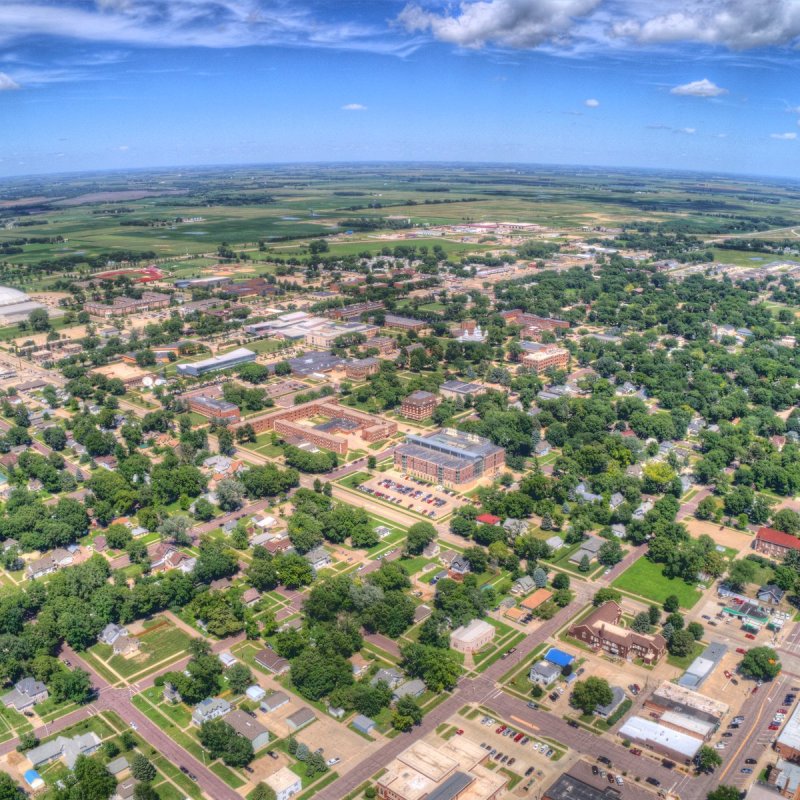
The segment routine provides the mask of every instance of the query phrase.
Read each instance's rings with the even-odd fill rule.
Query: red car
[[[745,655],[747,652],[744,648],[737,648],[736,651],[737,654]]]
[[[776,731],[778,730],[780,726],[776,724],[773,723],[768,726],[768,730],[772,731]]]
[[[728,679],[732,679],[732,675],[729,671],[725,670],[724,672],[724,676]]]
[[[499,734],[500,734],[505,730],[507,726],[505,725],[501,725],[496,729],[496,733]]]
[[[519,733],[514,737],[514,741],[517,742],[521,741],[525,734]]]
[[[464,734],[464,730],[462,729],[457,729],[456,731],[456,735],[462,735]]]
[[[634,755],[637,756],[641,756],[642,751],[638,748],[631,748],[630,752]]]
[[[750,640],[755,640],[756,636],[750,633],[746,633],[744,637]]]
[[[751,694],[753,694],[757,693],[758,689],[758,687],[757,686],[752,689]]]

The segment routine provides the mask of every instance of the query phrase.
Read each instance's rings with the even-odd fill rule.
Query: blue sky
[[[800,0],[485,0],[154,0],[0,1],[0,176],[113,168],[259,162],[398,160],[457,160],[677,168],[800,177]]]

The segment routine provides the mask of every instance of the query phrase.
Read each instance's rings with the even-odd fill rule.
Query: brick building
[[[365,302],[353,304],[342,307],[330,309],[324,312],[325,315],[333,319],[340,320],[350,320],[359,318],[364,314],[376,311],[383,310],[385,307],[383,301],[367,301]]]
[[[189,409],[209,419],[217,422],[238,423],[241,418],[240,409],[236,404],[228,402],[223,399],[211,396],[203,395],[194,395],[188,399]]]
[[[168,307],[171,299],[169,295],[152,292],[143,292],[141,298],[117,297],[109,304],[92,301],[84,303],[84,310],[92,316],[106,318],[126,315]]]
[[[404,398],[401,405],[401,412],[404,417],[418,421],[430,418],[437,407],[438,403],[436,395],[426,391],[418,390]]]
[[[561,370],[567,369],[569,362],[570,355],[569,351],[565,348],[553,346],[547,346],[536,352],[526,354],[522,359],[522,365],[535,371],[537,375],[545,372],[550,369]]]
[[[602,650],[610,655],[627,659],[640,658],[647,664],[653,664],[663,656],[666,650],[666,641],[661,634],[640,634],[629,628],[624,628],[619,625],[622,615],[622,609],[615,601],[609,601],[597,608],[587,618],[569,628],[569,635],[587,645],[596,651]]]
[[[345,373],[347,378],[353,380],[364,380],[369,376],[377,373],[380,368],[380,363],[379,359],[372,357],[353,359],[345,363]]]
[[[790,534],[782,532],[772,528],[766,527],[762,527],[757,533],[753,546],[756,551],[760,553],[774,558],[783,559],[791,550],[800,550],[800,539]]]
[[[424,330],[428,327],[428,323],[422,320],[390,314],[386,314],[384,321],[384,327],[406,331],[413,331],[418,333]]]

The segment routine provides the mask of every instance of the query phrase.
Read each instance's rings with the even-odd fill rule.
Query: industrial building
[[[409,434],[404,443],[396,448],[394,454],[394,467],[405,473],[410,473],[443,485],[462,486],[485,476],[493,476],[503,469],[505,462],[505,450],[485,438],[448,428],[425,436]]]
[[[701,738],[697,738],[687,733],[668,727],[648,718],[635,716],[628,719],[618,732],[619,736],[640,744],[661,755],[672,759],[680,763],[689,764],[705,741]]]
[[[180,375],[198,377],[211,372],[233,368],[233,367],[256,360],[256,353],[246,348],[238,348],[226,354],[213,357],[203,360],[176,366]]]

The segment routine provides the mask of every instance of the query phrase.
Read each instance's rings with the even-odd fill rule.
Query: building
[[[598,607],[585,619],[573,625],[569,630],[569,635],[587,645],[596,651],[602,650],[612,656],[628,659],[640,658],[647,664],[653,664],[663,656],[666,650],[666,641],[661,634],[641,634],[619,625],[622,615],[622,609],[617,603],[610,601]]]
[[[361,714],[357,714],[351,722],[352,727],[357,731],[365,735],[369,735],[374,728],[376,723],[372,719]]]
[[[31,300],[27,293],[8,287],[0,287],[0,322],[4,325],[14,324],[27,319],[33,310],[45,309],[50,317],[62,316],[63,312],[48,307],[36,301]]]
[[[73,555],[63,548],[57,548],[38,559],[35,559],[27,565],[25,574],[27,579],[36,579],[52,573],[65,566],[71,565],[74,559]]]
[[[228,402],[223,399],[209,396],[202,394],[192,396],[188,398],[188,403],[190,411],[197,413],[215,422],[220,422],[230,424],[239,422],[241,418],[240,409],[236,404]]]
[[[622,796],[616,786],[605,786],[598,788],[572,775],[566,773],[559,776],[555,782],[543,792],[542,800],[619,800]]]
[[[140,652],[141,642],[137,637],[133,637],[124,635],[117,638],[112,646],[113,654],[128,657],[135,655]]]
[[[192,724],[199,726],[206,722],[222,717],[231,712],[231,707],[227,700],[220,698],[207,698],[197,704],[192,714]]]
[[[525,367],[531,369],[538,375],[542,374],[549,370],[566,370],[568,367],[570,355],[569,351],[565,348],[553,346],[548,346],[536,352],[526,354],[522,359],[521,363]]]
[[[402,400],[401,407],[401,414],[405,417],[409,419],[420,421],[431,417],[438,404],[438,399],[433,393],[421,390],[417,390]]]
[[[771,767],[767,779],[768,784],[773,786],[780,791],[782,796],[791,800],[797,800],[800,796],[800,765],[788,761],[780,757],[776,764]]]
[[[570,556],[569,561],[578,565],[583,561],[584,557],[591,563],[596,559],[600,549],[604,543],[604,540],[598,537],[591,536],[581,542],[580,547]]]
[[[265,782],[274,792],[277,800],[287,800],[301,791],[302,785],[300,777],[295,773],[291,771],[288,767],[284,766],[274,773],[265,778]]]
[[[304,558],[308,561],[314,571],[316,572],[324,568],[332,563],[330,555],[324,547],[320,545],[305,554]]]
[[[315,714],[310,707],[303,707],[286,718],[286,722],[291,731],[296,731],[310,724],[317,719]]]
[[[254,752],[257,752],[268,744],[270,739],[269,731],[256,719],[243,711],[236,709],[226,715],[225,722],[231,726],[236,733],[244,737],[250,741]]]
[[[3,704],[8,708],[12,708],[18,712],[22,712],[47,699],[49,695],[46,685],[42,682],[31,677],[27,677],[18,681],[12,690],[0,698]]]
[[[502,312],[501,315],[507,323],[520,326],[524,329],[533,328],[541,330],[548,330],[552,331],[569,329],[570,325],[567,321],[555,318],[547,318],[525,312],[519,309],[516,309]]]
[[[450,633],[450,647],[460,653],[475,653],[491,642],[495,634],[495,627],[483,620],[475,619],[466,625],[462,625]]]
[[[607,719],[613,715],[620,707],[626,699],[625,691],[620,687],[616,686],[611,686],[612,698],[611,702],[606,705],[595,707],[595,714],[603,719]]]
[[[360,349],[371,348],[377,349],[381,355],[387,355],[393,353],[397,348],[397,342],[392,336],[377,336],[370,339],[365,343],[360,346]]]
[[[523,600],[519,606],[529,612],[532,612],[544,603],[551,599],[553,593],[551,590],[544,588],[539,588]]]
[[[98,642],[112,646],[119,637],[129,634],[127,628],[114,623],[108,623],[98,636]]]
[[[529,671],[529,680],[543,688],[550,686],[562,673],[560,668],[556,665],[546,660],[542,660],[532,665]]]
[[[267,649],[263,649],[254,656],[256,663],[263,667],[268,671],[276,675],[281,675],[289,671],[290,665],[288,660],[279,656],[273,650]]]
[[[404,473],[410,473],[443,485],[462,486],[485,476],[490,477],[501,471],[505,464],[505,450],[485,438],[447,428],[425,436],[409,434],[404,443],[394,449],[394,467]]]
[[[332,323],[329,322],[306,332],[304,339],[306,345],[326,350],[334,346],[341,337],[357,337],[362,336],[368,339],[373,338],[379,330],[376,326],[357,322],[350,322]]]
[[[775,751],[781,756],[789,761],[800,762],[800,705],[797,705],[777,737],[774,747]]]
[[[487,387],[474,383],[467,383],[455,380],[450,380],[441,384],[440,388],[440,392],[443,397],[447,399],[457,400],[459,399],[464,400],[468,397],[476,397],[486,393]]]
[[[171,299],[169,295],[144,291],[141,298],[119,297],[114,298],[111,304],[89,301],[85,303],[83,309],[92,316],[103,318],[109,318],[113,316],[123,316],[155,310],[168,307]]]
[[[692,736],[684,732],[668,727],[648,718],[633,715],[618,731],[619,736],[640,744],[656,753],[674,760],[679,763],[689,764],[703,744],[703,739]]]
[[[682,715],[686,717],[710,723],[718,727],[729,708],[728,704],[708,697],[690,689],[675,684],[665,680],[647,699],[643,708],[650,713],[662,715],[668,712]]]
[[[345,373],[347,378],[351,380],[364,380],[369,376],[377,373],[380,368],[380,360],[374,357],[366,357],[368,358],[355,359],[345,362]]]
[[[481,764],[487,752],[466,737],[454,737],[450,741],[437,748],[423,740],[415,742],[389,763],[377,781],[377,795],[384,800],[471,800],[496,800],[504,791],[506,776],[496,774]]]
[[[93,754],[100,748],[102,741],[93,731],[71,737],[60,736],[29,750],[25,754],[34,768],[62,758],[69,769],[73,768],[79,756],[83,755],[88,756]]]
[[[364,302],[348,305],[342,307],[330,309],[324,312],[326,316],[338,320],[346,320],[355,319],[372,312],[383,310],[385,307],[383,301],[368,301]]]
[[[348,436],[356,436],[369,443],[389,438],[397,431],[397,423],[340,404],[333,398],[322,398],[302,404],[274,411],[247,420],[256,433],[273,430],[281,436],[291,441],[304,442],[345,455],[348,451],[348,440],[336,434],[343,433]],[[313,417],[325,418],[325,422],[313,424],[306,421]]]
[[[264,698],[260,705],[261,710],[267,713],[271,713],[289,702],[290,698],[285,692],[280,691],[276,691]]]
[[[712,672],[722,659],[728,649],[726,645],[718,642],[713,642],[692,663],[678,682],[679,686],[696,691]]]
[[[390,314],[386,314],[384,320],[384,327],[394,329],[406,331],[412,331],[419,333],[428,327],[428,323],[424,321],[412,318]]]
[[[786,533],[767,527],[761,527],[757,533],[753,546],[756,551],[765,555],[775,558],[782,559],[792,550],[800,550],[800,539],[790,534]]]
[[[228,353],[212,357],[207,359],[177,366],[178,374],[199,377],[208,373],[216,371],[230,369],[239,365],[255,361],[257,357],[256,353],[246,348],[238,348]]]

